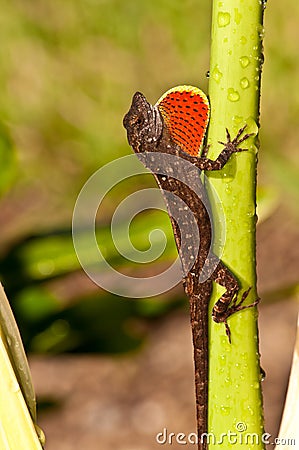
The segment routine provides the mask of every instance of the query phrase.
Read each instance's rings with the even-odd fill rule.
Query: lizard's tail
[[[198,450],[207,450],[208,446],[207,438],[208,428],[208,308],[211,291],[210,281],[200,284],[200,292],[197,294],[190,295],[189,299],[190,303],[190,314],[194,351],[195,378],[196,400],[197,420],[198,442]]]

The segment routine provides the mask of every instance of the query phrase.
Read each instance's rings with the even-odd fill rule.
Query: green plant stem
[[[257,297],[256,288],[255,231],[256,224],[255,203],[256,181],[256,161],[261,67],[262,63],[263,5],[257,0],[218,0],[213,2],[211,58],[209,92],[211,107],[211,117],[208,137],[208,141],[211,146],[209,156],[214,159],[221,150],[219,140],[225,141],[225,130],[227,126],[233,138],[242,125],[247,124],[246,132],[255,134],[243,144],[250,150],[233,156],[221,172],[207,174],[209,181],[220,197],[216,200],[222,204],[226,220],[225,229],[225,244],[221,256],[216,249],[223,230],[215,235],[215,251],[238,279],[242,292],[252,286],[246,304],[252,303]],[[227,436],[222,445],[224,449],[264,449],[260,437],[263,432],[263,420],[256,314],[255,307],[234,314],[229,320],[233,343],[229,344],[223,325],[210,322],[209,397],[209,430],[217,439],[223,433],[236,433],[231,442]],[[224,291],[214,285],[211,308]],[[246,442],[246,433],[256,433],[259,437],[259,443]],[[209,449],[218,449],[220,445],[211,443]],[[242,425],[247,431],[240,432]],[[242,435],[245,442],[239,442]],[[212,204],[217,202],[214,197]]]

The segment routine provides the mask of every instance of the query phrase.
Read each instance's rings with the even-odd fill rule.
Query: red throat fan
[[[183,151],[193,156],[198,156],[200,150],[202,146],[209,119],[209,102],[205,94],[199,89],[195,87],[182,85],[173,88],[167,91],[156,103],[173,140],[176,143],[181,147]]]

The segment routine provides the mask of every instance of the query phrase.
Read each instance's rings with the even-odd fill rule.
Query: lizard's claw
[[[231,142],[231,138],[228,128],[226,128],[226,132],[227,142]]]
[[[246,125],[245,125],[241,128],[240,128],[235,138],[232,140],[229,132],[227,128],[226,127],[226,132],[227,142],[224,142],[220,141],[218,142],[226,148],[230,153],[235,153],[244,151],[248,151],[248,149],[246,148],[242,148],[238,147],[241,143],[248,139],[249,137],[254,135],[254,133],[248,133],[241,137],[246,127]]]

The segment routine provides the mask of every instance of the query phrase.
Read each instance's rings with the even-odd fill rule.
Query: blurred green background
[[[0,34],[1,94],[0,109],[0,186],[1,194],[0,275],[18,322],[27,351],[44,353],[85,352],[120,353],[139,348],[146,336],[147,325],[175,308],[187,308],[181,289],[175,289],[158,298],[134,301],[114,296],[93,285],[81,269],[74,251],[71,236],[72,212],[79,192],[88,177],[108,162],[131,153],[121,122],[130,105],[132,94],[139,89],[153,104],[167,88],[180,84],[194,84],[207,91],[209,62],[210,22],[210,1],[155,0],[142,2],[134,0],[59,0],[31,2],[17,0],[10,2],[1,1]],[[269,218],[281,203],[293,215],[298,215],[299,186],[298,181],[299,103],[298,76],[298,22],[299,4],[294,0],[271,2],[266,10],[265,59],[262,87],[261,132],[261,150],[259,156],[259,216],[261,221]],[[168,219],[164,213],[147,211],[132,226],[131,234],[137,249],[147,249],[149,232],[160,224],[171,241],[159,263],[159,267],[166,267],[173,259],[175,251]],[[111,193],[98,220],[99,232],[108,235],[111,216],[120,198],[142,187],[155,186],[150,176],[143,176],[126,183]],[[152,265],[137,267],[116,253],[109,238],[105,237],[109,243],[107,258],[117,269],[133,273],[152,273]]]

